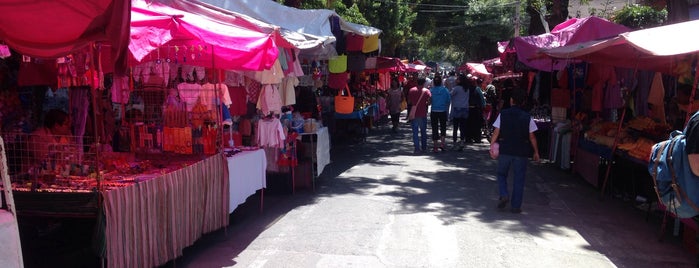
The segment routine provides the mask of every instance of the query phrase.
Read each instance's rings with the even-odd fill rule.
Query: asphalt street
[[[528,168],[522,214],[516,214],[496,209],[498,195],[495,179],[495,161],[489,158],[487,142],[467,146],[464,151],[448,151],[414,155],[409,127],[403,122],[399,133],[392,133],[387,125],[372,129],[364,142],[334,136],[330,164],[317,180],[315,192],[310,189],[297,190],[293,195],[283,178],[269,178],[268,187],[264,194],[264,208],[260,213],[260,194],[253,195],[231,215],[231,224],[226,228],[206,235],[184,251],[184,255],[164,267],[498,267],[695,267],[696,256],[682,246],[682,236],[673,236],[672,227],[660,233],[662,214],[656,210],[647,211],[639,208],[638,203],[611,195],[600,198],[599,191],[579,177],[550,163],[531,163]]]

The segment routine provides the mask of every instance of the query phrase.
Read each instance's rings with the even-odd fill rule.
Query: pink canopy
[[[130,0],[86,0],[82,1],[6,1],[0,5],[0,39],[15,50],[25,55],[41,58],[56,58],[68,55],[84,48],[93,42],[102,42],[111,45],[112,53],[111,58],[115,60],[115,72],[125,73],[126,67],[129,21]]]
[[[268,32],[247,21],[238,19],[225,22],[167,6],[155,1],[148,3],[143,0],[133,0],[131,11],[131,42],[128,47],[134,60],[138,62],[157,59],[177,61],[191,65],[208,66],[225,69],[257,71],[270,69],[277,59],[278,49],[274,41],[276,37],[273,30]]]
[[[696,38],[693,34],[699,27],[699,21],[695,20],[670,25],[635,31],[623,33],[614,37],[602,40],[585,42],[578,44],[543,50],[542,53],[554,58],[575,58],[594,63],[598,63],[621,67],[647,69],[671,74],[680,61],[685,61],[687,55],[699,52],[699,46],[696,42]]]
[[[476,75],[483,78],[491,77],[493,75],[487,70],[485,65],[481,63],[465,63],[465,64],[459,67],[459,70],[465,70],[472,74]]]
[[[602,39],[612,37],[631,30],[623,25],[616,24],[600,18],[594,17],[588,17],[580,19],[575,18],[570,19],[558,25],[549,33],[533,36],[518,37],[514,38],[514,44],[516,51],[518,60],[529,67],[544,71],[559,70],[566,66],[566,62],[552,62],[550,58],[543,58],[538,56],[538,51],[542,49],[547,49],[594,40]]]

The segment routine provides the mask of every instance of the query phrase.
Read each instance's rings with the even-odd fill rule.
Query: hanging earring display
[[[170,52],[171,54],[171,51],[169,47],[167,49],[167,58],[165,59],[166,63],[170,63],[171,61],[170,56],[171,56]]]
[[[160,53],[160,48],[158,48],[157,51],[157,58],[155,62],[155,63],[159,65],[160,64],[162,63]]]
[[[174,46],[175,52],[175,64],[178,64],[178,54],[179,48],[178,46]]]
[[[191,52],[191,59],[194,60],[195,60],[195,48],[196,47],[192,46],[190,47],[191,51],[190,54]]]

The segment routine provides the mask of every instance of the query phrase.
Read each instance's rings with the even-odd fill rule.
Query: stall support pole
[[[696,95],[697,84],[699,79],[699,71],[695,71],[695,75],[694,80],[692,83],[692,90],[690,95],[689,102],[686,114],[685,125],[689,120],[694,111],[693,110],[694,99]],[[699,57],[699,54],[696,56]]]
[[[610,155],[609,163],[607,165],[605,175],[601,189],[600,195],[600,199],[603,199],[610,172],[616,149],[618,147],[620,132],[621,134],[622,127],[627,109],[624,109],[620,118],[620,120],[617,127],[617,133],[616,133],[614,142]]]
[[[618,146],[623,123],[624,122],[627,109],[624,106],[617,128],[617,132],[615,136],[614,142],[611,150],[609,162],[606,169],[605,175],[601,189],[600,194],[600,199],[603,199],[609,177],[610,172],[616,150]],[[638,70],[638,60],[635,68],[633,77],[636,79]]]

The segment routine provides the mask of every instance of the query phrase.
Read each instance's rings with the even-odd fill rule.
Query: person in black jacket
[[[499,153],[494,155],[491,149],[491,157],[497,158],[498,162],[497,169],[497,179],[500,198],[499,197],[498,209],[504,209],[510,201],[511,213],[521,213],[521,210],[528,157],[532,156],[534,161],[539,161],[539,156],[537,142],[534,133],[537,129],[536,125],[528,112],[521,108],[526,98],[525,90],[515,89],[512,93],[510,101],[511,107],[503,110],[493,124],[494,130],[491,140],[491,146],[499,146]],[[511,199],[508,193],[508,188],[507,177],[511,167],[513,170],[513,185]]]

